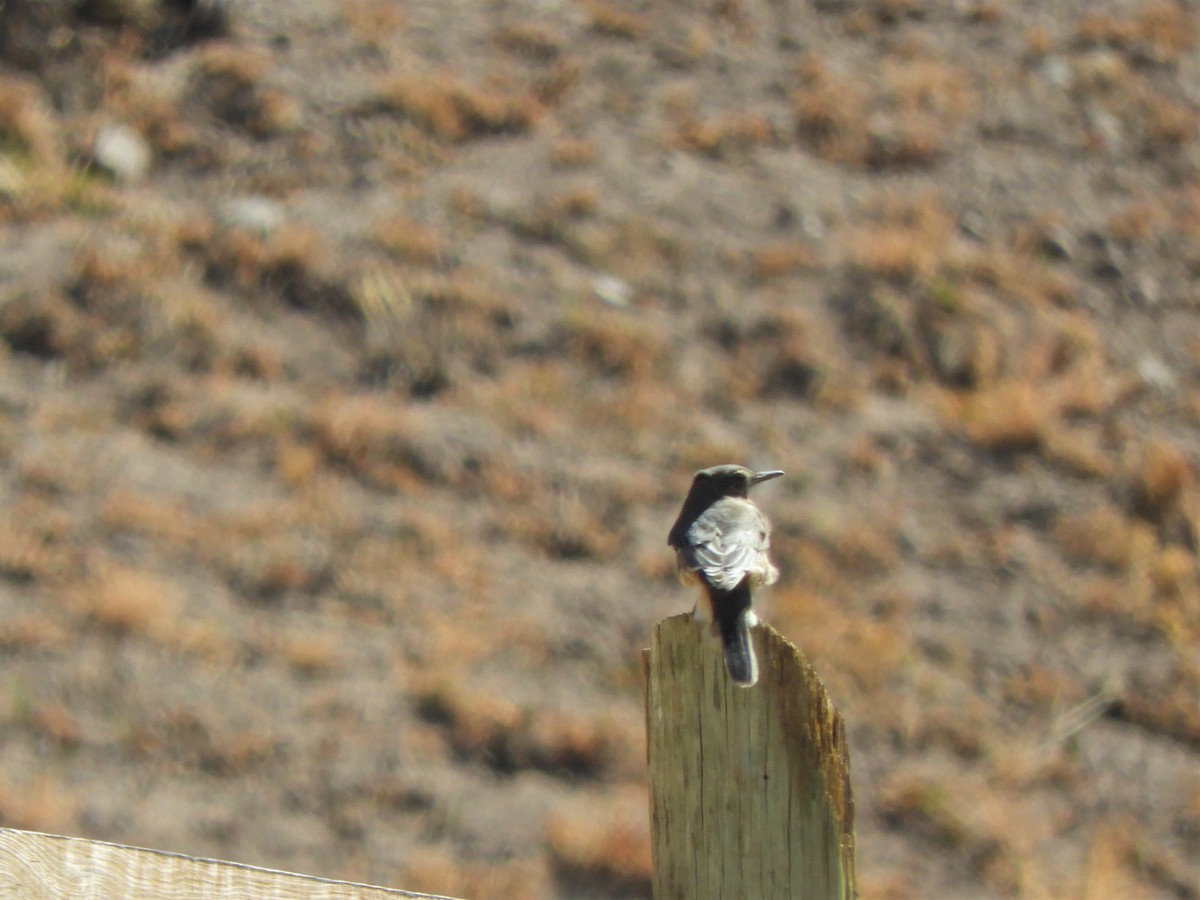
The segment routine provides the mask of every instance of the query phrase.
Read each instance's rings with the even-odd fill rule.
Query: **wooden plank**
[[[709,900],[713,898],[787,898],[791,900],[848,900],[856,894],[853,807],[844,725],[815,672],[796,648],[767,625],[752,630],[760,666],[759,684],[749,689],[734,686],[725,671],[719,644],[706,626],[683,614],[658,623],[644,661],[654,860],[653,896],[658,900]]]
[[[334,900],[384,900],[388,898],[447,898],[265,869],[234,863],[84,839],[0,828],[0,896],[8,900],[233,900]]]

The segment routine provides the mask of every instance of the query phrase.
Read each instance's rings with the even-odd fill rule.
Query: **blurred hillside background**
[[[863,898],[1195,898],[1200,896],[1200,316],[1200,10],[1192,0],[272,0],[2,0],[0,21],[0,824],[122,842],[334,877],[479,898],[647,897],[650,868],[639,652],[658,618],[691,608],[664,540],[694,469],[727,461],[788,471],[757,497],[776,524],[775,553],[783,572],[763,614],[810,657],[849,723]]]

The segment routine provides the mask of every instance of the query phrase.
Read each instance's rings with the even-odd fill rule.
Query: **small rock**
[[[1143,271],[1135,273],[1124,287],[1124,294],[1131,302],[1145,308],[1157,306],[1160,300],[1160,288],[1158,280],[1148,272]]]
[[[1114,49],[1105,48],[1092,51],[1076,60],[1074,74],[1076,87],[1085,88],[1106,88],[1126,83],[1130,75],[1129,66],[1122,54]]]
[[[1052,56],[1045,59],[1039,68],[1042,78],[1051,86],[1057,88],[1066,88],[1071,84],[1073,77],[1072,69],[1069,63],[1061,57]]]
[[[958,219],[958,227],[963,234],[976,241],[983,243],[987,241],[987,222],[985,218],[977,209],[965,209]]]
[[[145,140],[133,129],[122,125],[102,127],[97,134],[93,148],[92,160],[96,167],[122,182],[134,182],[140,180],[148,173],[152,160],[151,149]]]
[[[611,306],[620,307],[628,306],[632,299],[634,292],[632,287],[620,278],[610,275],[599,275],[592,282],[592,289],[598,299]]]
[[[1075,255],[1074,243],[1069,231],[1063,227],[1056,224],[1045,229],[1038,237],[1038,247],[1041,252],[1052,259],[1063,261],[1070,261],[1074,259]]]
[[[1116,152],[1120,150],[1124,141],[1124,133],[1121,121],[1114,115],[1093,104],[1084,107],[1084,116],[1090,132],[1099,142],[1101,148],[1107,152]]]
[[[955,386],[964,387],[969,386],[975,382],[976,336],[972,324],[958,320],[953,320],[942,324],[930,332],[928,338],[932,360],[937,373],[944,383]]]
[[[1147,355],[1139,359],[1136,366],[1136,370],[1139,377],[1145,385],[1165,394],[1175,388],[1177,381],[1174,374],[1164,361],[1154,355]]]
[[[81,16],[84,20],[112,26],[130,26],[149,31],[157,24],[160,18],[159,4],[154,0],[90,0],[90,2],[77,4]]]
[[[827,235],[828,230],[823,216],[819,211],[812,209],[806,209],[801,215],[800,219],[802,232],[809,238],[818,241],[823,240]]]
[[[287,215],[281,202],[268,197],[255,195],[232,198],[222,205],[219,215],[220,219],[227,227],[245,229],[267,235],[279,228],[284,222]]]

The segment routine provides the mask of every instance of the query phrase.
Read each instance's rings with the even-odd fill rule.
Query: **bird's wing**
[[[760,555],[767,547],[766,529],[761,515],[752,505],[721,500],[696,519],[687,532],[687,546],[680,551],[690,568],[700,573],[711,586],[723,591],[733,590],[756,565],[760,565]]]

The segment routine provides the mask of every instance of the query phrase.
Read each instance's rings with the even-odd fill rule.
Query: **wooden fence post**
[[[654,628],[651,647],[644,656],[655,900],[705,900],[741,898],[804,900],[848,900],[856,896],[853,806],[844,724],[812,668],[793,645],[766,624],[752,630],[761,673],[757,685],[748,689],[734,686],[725,671],[718,641],[688,614],[665,619]]]

